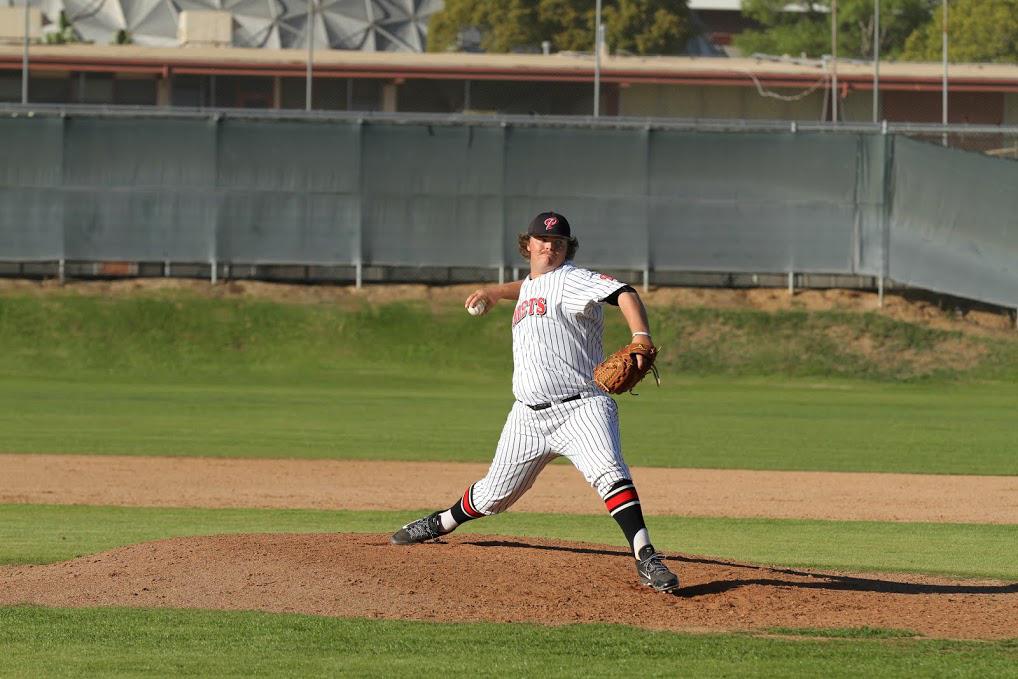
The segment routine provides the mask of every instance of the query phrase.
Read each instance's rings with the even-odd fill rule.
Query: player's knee
[[[486,515],[491,515],[501,513],[507,510],[526,493],[532,485],[533,481],[525,485],[502,487],[493,487],[488,484],[486,478],[474,485],[472,497],[475,508],[480,512]]]
[[[630,477],[629,471],[624,469],[612,469],[594,479],[591,484],[602,499],[620,488],[634,485]]]
[[[504,512],[513,504],[513,500],[508,496],[494,496],[488,495],[479,497],[475,496],[475,509],[479,512],[485,515],[492,515]]]

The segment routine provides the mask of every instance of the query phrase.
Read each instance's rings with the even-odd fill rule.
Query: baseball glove
[[[632,389],[645,377],[648,372],[653,372],[658,386],[661,386],[657,368],[653,365],[658,352],[655,347],[639,343],[630,343],[609,356],[595,368],[593,376],[595,384],[606,392],[613,394],[620,394],[628,391],[632,393]],[[637,354],[645,357],[643,369],[638,367],[636,358]]]

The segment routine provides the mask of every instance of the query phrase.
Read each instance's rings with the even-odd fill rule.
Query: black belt
[[[541,403],[533,405],[527,404],[523,404],[527,407],[535,411],[538,411],[550,408],[553,405],[581,399],[583,396],[582,392],[577,394],[557,401]]]

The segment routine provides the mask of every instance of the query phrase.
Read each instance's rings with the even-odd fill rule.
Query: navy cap
[[[542,212],[533,218],[528,229],[528,235],[533,236],[549,236],[567,238],[571,238],[570,226],[568,220],[561,214],[554,212]]]

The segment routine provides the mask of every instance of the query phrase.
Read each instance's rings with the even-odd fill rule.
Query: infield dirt
[[[918,575],[866,575],[756,566],[691,555],[670,556],[667,563],[681,575],[683,585],[675,595],[662,595],[637,585],[631,556],[621,548],[533,538],[463,535],[409,548],[388,545],[388,535],[342,534],[252,534],[176,538],[129,546],[57,564],[0,568],[0,605],[28,603],[57,606],[120,606],[255,610],[336,616],[443,621],[531,622],[544,624],[613,623],[680,631],[730,631],[781,628],[888,628],[936,638],[991,639],[1018,637],[1018,583],[950,579]],[[7,474],[0,486],[0,502],[58,502],[144,506],[242,506],[374,508],[388,468],[412,469],[424,494],[387,498],[385,508],[425,506],[484,466],[431,463],[2,455]],[[881,506],[865,499],[887,494],[886,510],[931,512],[949,521],[962,506],[988,506],[976,500],[981,493],[999,515],[978,517],[984,522],[1013,522],[1014,479],[1004,477],[926,477],[905,475],[797,473],[643,469],[648,506],[676,514],[674,488],[649,482],[662,473],[695,476],[698,482],[685,486],[684,497],[708,508],[712,499],[745,493],[741,506],[746,513],[816,515],[816,508],[831,512],[814,494],[847,494],[845,501],[832,503],[836,513]],[[519,509],[600,512],[589,490],[570,466],[549,468]],[[937,497],[937,486],[957,488]],[[924,482],[932,491],[922,504]]]
[[[413,547],[390,546],[386,535],[344,534],[252,534],[169,539],[127,547],[58,564],[0,568],[0,604],[26,603],[59,606],[118,606],[253,610],[349,617],[443,621],[531,622],[545,624],[610,623],[677,631],[732,631],[780,628],[877,628],[901,630],[932,638],[995,639],[1018,637],[1018,585],[987,581],[957,581],[913,575],[858,575],[763,567],[689,556],[668,558],[669,565],[682,574],[683,586],[673,594],[659,594],[637,584],[631,555],[619,548],[539,539],[471,535]]]
[[[471,482],[486,474],[487,464],[356,460],[267,460],[206,458],[12,454],[0,456],[5,473],[0,482],[0,503],[75,504],[169,507],[248,508],[299,508],[344,510],[411,510],[446,506]],[[651,468],[636,467],[632,470],[648,515],[956,523],[1018,524],[1018,477]],[[602,515],[604,506],[572,465],[558,464],[547,467],[512,511]]]

